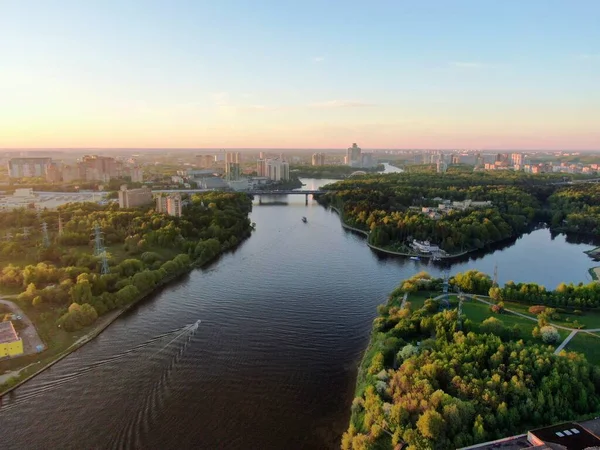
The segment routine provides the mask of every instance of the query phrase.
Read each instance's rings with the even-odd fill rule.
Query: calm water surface
[[[378,255],[365,246],[363,238],[341,228],[337,215],[312,201],[305,207],[303,196],[289,196],[287,205],[269,203],[283,199],[263,197],[263,205],[255,207],[251,218],[258,225],[255,234],[233,253],[226,255],[210,268],[196,271],[130,310],[96,339],[4,399],[0,414],[2,448],[111,448],[294,449],[335,449],[346,426],[353,394],[357,363],[368,340],[375,308],[401,280],[423,269],[439,275],[440,269],[425,263]],[[478,259],[470,259],[452,266],[452,272],[475,268],[492,273],[497,263],[500,281],[536,281],[552,288],[561,281],[588,281],[587,269],[594,264],[582,252],[592,246],[566,243],[564,237],[551,238],[548,230],[538,230],[517,240],[516,244]],[[304,180],[308,188],[316,188],[329,180]],[[308,224],[301,223],[302,215],[308,218]],[[190,325],[201,319],[197,328]]]

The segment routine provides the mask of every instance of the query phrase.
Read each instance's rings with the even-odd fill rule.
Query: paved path
[[[559,346],[555,349],[554,354],[557,355],[560,353],[573,337],[577,334],[579,330],[574,329],[563,341]]]
[[[600,338],[600,336],[594,334],[595,332],[599,332],[600,328],[590,329],[575,329],[551,323],[549,324],[556,328],[570,331],[570,333],[556,349],[554,354],[559,354],[575,335],[580,332],[586,333]],[[497,303],[486,300],[480,297],[491,298],[491,297],[483,295],[477,295],[462,293],[462,295],[489,305],[493,305]],[[532,321],[537,322],[537,318],[535,318],[526,314],[505,308],[505,311],[524,318]],[[434,298],[434,300],[438,300],[444,297],[447,294],[443,294]],[[447,295],[458,296],[459,294],[450,293]]]
[[[15,314],[21,316],[21,321],[26,327],[18,333],[23,340],[24,355],[38,352],[36,348],[39,345],[45,346],[39,336],[32,322],[20,308],[18,305],[11,301],[2,299],[0,297],[0,303],[6,306]]]

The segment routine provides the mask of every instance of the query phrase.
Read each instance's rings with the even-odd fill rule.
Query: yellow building
[[[20,355],[23,353],[23,342],[18,336],[11,321],[0,322],[0,359],[6,357],[12,357]]]

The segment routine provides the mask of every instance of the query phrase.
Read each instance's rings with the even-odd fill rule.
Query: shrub
[[[560,335],[557,329],[552,326],[548,325],[541,328],[540,331],[541,337],[544,343],[549,344],[554,344],[560,340]]]
[[[546,310],[546,306],[540,305],[534,305],[536,306],[532,306],[527,310],[531,313],[537,315],[545,311]]]

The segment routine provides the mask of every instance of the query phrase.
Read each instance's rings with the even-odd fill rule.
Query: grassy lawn
[[[552,320],[552,323],[566,327],[573,328],[573,323],[576,319],[579,324],[585,325],[585,328],[600,328],[600,311],[590,310],[592,311],[583,311],[581,316],[573,314],[566,314],[564,313],[560,314],[561,319],[557,320]],[[504,301],[505,308],[507,308],[522,313],[535,318],[537,317],[527,311],[531,305],[527,305],[509,301]]]
[[[585,354],[588,361],[596,365],[600,365],[600,336],[579,332],[567,345],[565,349],[569,351],[576,351]]]
[[[476,324],[479,324],[489,317],[494,317],[502,321],[507,328],[511,328],[515,325],[517,325],[521,331],[522,338],[527,341],[533,339],[531,335],[534,327],[536,326],[536,322],[509,313],[497,314],[491,312],[489,305],[473,300],[465,300],[463,303],[463,313],[472,321]],[[568,335],[569,334],[559,329],[560,334]]]

